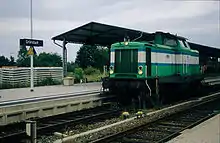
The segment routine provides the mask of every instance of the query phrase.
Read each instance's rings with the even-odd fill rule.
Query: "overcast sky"
[[[189,38],[190,41],[202,44],[220,48],[220,5],[220,1],[204,0],[33,0],[33,17],[34,39],[44,39],[44,47],[36,49],[38,53],[43,51],[48,52],[56,52],[62,55],[62,49],[54,44],[51,40],[52,37],[92,21],[141,30],[148,32],[154,32],[158,30],[177,34]],[[0,0],[0,55],[11,56],[9,55],[16,56],[19,49],[19,38],[30,38],[30,0]],[[68,44],[68,60],[71,61],[75,60],[76,53],[79,49],[79,45]]]

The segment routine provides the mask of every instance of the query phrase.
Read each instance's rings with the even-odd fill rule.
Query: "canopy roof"
[[[220,57],[220,49],[208,46],[198,44],[189,42],[189,44],[191,48],[191,49],[198,50],[201,55],[212,57]]]
[[[95,44],[103,46],[108,46],[118,41],[124,41],[124,37],[130,36],[129,37],[130,39],[134,39],[142,35],[143,39],[145,36],[149,36],[150,33],[143,32],[136,30],[129,29],[115,26],[103,24],[95,22],[91,22],[74,29],[59,35],[52,38],[52,40],[58,40],[63,41],[64,39],[68,42],[70,43],[85,44]]]
[[[64,41],[64,38],[67,43],[85,44],[89,44],[93,45],[94,44],[102,46],[109,46],[114,43],[120,41],[124,41],[124,38],[128,36],[131,40],[141,37],[138,41],[144,39],[153,33],[148,33],[137,30],[129,29],[121,27],[104,24],[95,22],[91,22],[86,24],[66,32],[56,36],[51,39],[54,40]],[[194,43],[189,43],[192,49],[198,50],[198,51],[204,55],[211,56],[215,56],[220,57],[220,49],[215,48],[198,44]],[[182,37],[178,36],[178,38],[184,39],[186,38]]]

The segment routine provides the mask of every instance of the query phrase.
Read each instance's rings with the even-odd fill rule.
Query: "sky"
[[[40,39],[44,40],[44,47],[36,48],[37,53],[44,52],[55,52],[62,55],[62,49],[54,44],[51,38],[57,35],[92,21],[113,25],[149,32],[162,31],[180,35],[188,38],[190,42],[193,42],[218,48],[220,48],[220,0],[33,0],[33,39]],[[11,56],[15,56],[16,58],[19,48],[19,39],[24,38],[30,38],[30,0],[0,0],[0,55]],[[72,44],[67,44],[68,52],[68,61],[75,61],[76,53],[79,49],[80,45]]]

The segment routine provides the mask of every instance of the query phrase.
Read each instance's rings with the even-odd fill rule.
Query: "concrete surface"
[[[220,143],[220,113],[212,118],[194,127],[194,128],[183,131],[181,135],[175,138],[170,141],[166,142],[169,143]]]
[[[101,83],[95,82],[97,83],[90,83],[76,84],[72,86],[65,86],[61,85],[55,86],[46,86],[36,87],[34,88],[34,92],[30,92],[30,88],[24,88],[8,89],[0,90],[0,103],[7,101],[17,101],[22,99],[26,99],[27,100],[33,98],[39,98],[39,97],[43,98],[56,95],[61,96],[71,93],[75,93],[86,92],[93,90],[100,90],[101,86]]]
[[[0,126],[5,125],[16,122],[20,122],[32,118],[42,118],[70,112],[77,111],[84,109],[100,106],[108,99],[112,97],[108,96],[102,96],[98,93],[100,93],[101,83],[89,83],[85,84],[79,84],[72,86],[53,86],[35,87],[35,92],[30,92],[30,88],[22,88],[12,89],[0,90]]]
[[[96,93],[90,94],[92,93],[89,93],[82,96],[68,96],[68,98],[59,98],[51,100],[44,100],[36,102],[30,102],[19,104],[13,104],[5,106],[0,106],[0,126],[1,126],[17,122],[25,121],[26,120],[36,118],[42,118],[61,114],[68,113],[85,109],[92,108],[99,106],[101,106],[107,102],[105,99],[108,99],[113,97],[111,96],[100,96],[100,95]]]

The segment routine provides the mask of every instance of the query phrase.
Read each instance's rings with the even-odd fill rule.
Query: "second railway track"
[[[67,129],[77,124],[81,123],[92,122],[90,121],[96,122],[104,120],[115,117],[119,117],[117,116],[120,115],[120,111],[116,109],[112,109],[107,105],[102,107],[98,107],[94,109],[89,109],[72,113],[65,114],[63,115],[59,115],[52,117],[35,120],[37,121],[37,125],[38,139],[39,139],[41,135],[48,136],[52,135],[54,131],[62,131]],[[1,127],[0,130],[1,130],[0,135],[0,142],[3,143],[14,142],[14,141],[22,143],[27,137],[26,134],[25,127],[25,123],[17,123],[19,124],[14,124]]]
[[[220,113],[220,99],[217,99],[217,100],[205,103],[186,110],[169,116],[158,120],[148,124],[131,129],[118,133],[117,133],[92,141],[94,143],[126,143],[163,143],[179,135],[180,135],[183,130],[192,128],[193,127],[219,113]]]

